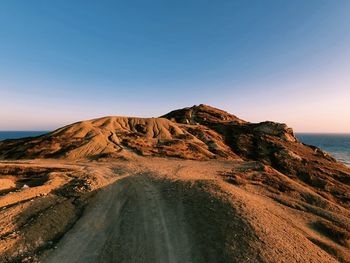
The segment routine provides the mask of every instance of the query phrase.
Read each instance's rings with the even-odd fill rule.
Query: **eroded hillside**
[[[250,123],[224,111],[204,105],[200,105],[173,111],[159,118],[108,117],[74,123],[40,137],[0,141],[0,222],[0,260],[7,262],[136,262],[350,262],[350,169],[316,147],[304,145],[295,138],[292,130],[284,124],[270,122]]]

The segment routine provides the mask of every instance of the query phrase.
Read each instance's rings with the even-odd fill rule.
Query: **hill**
[[[205,105],[199,105],[173,111],[158,118],[117,117],[113,116],[78,122],[38,137],[0,141],[0,262],[116,262],[193,262],[350,262],[350,169],[316,147],[300,143],[287,125],[273,122],[250,123],[224,111]]]
[[[329,193],[329,198],[344,203],[348,203],[350,190],[342,184],[349,183],[349,169],[340,163],[317,147],[305,145],[298,141],[294,135],[292,129],[283,124],[267,121],[259,123],[250,123],[224,111],[205,105],[200,105],[173,111],[159,118],[113,117],[107,117],[79,122],[67,126],[42,136],[17,140],[8,140],[0,142],[0,159],[20,159],[53,158],[76,160],[86,159],[117,158],[131,158],[136,155],[163,157],[173,157],[185,159],[200,160],[217,159],[230,160],[241,159],[258,161],[270,166],[294,179],[307,184],[324,195]]]
[[[62,128],[46,135],[34,138],[28,138],[20,140],[11,140],[0,142],[0,158],[7,159],[52,158],[57,158],[80,159],[85,158],[94,159],[104,157],[112,157],[129,156],[133,154],[184,158],[193,159],[226,158],[224,159],[238,158],[223,141],[223,137],[214,131],[202,126],[195,126],[179,124],[170,121],[164,118],[108,117],[97,119],[75,123]]]

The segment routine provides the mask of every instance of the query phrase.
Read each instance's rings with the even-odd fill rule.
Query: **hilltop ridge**
[[[76,160],[88,159],[93,160],[113,158],[131,159],[135,156],[169,157],[196,160],[207,160],[211,159],[228,160],[249,160],[258,161],[313,187],[316,191],[330,194],[329,198],[344,203],[348,203],[350,188],[338,183],[347,181],[350,173],[348,168],[317,147],[305,145],[297,140],[291,128],[284,124],[267,121],[259,123],[250,123],[222,110],[203,104],[172,111],[158,118],[147,118],[111,116],[74,123],[39,137],[0,141],[0,159],[19,159],[52,158]]]
[[[85,262],[92,259],[96,262],[115,262],[116,257],[122,262],[194,262],[284,262],[346,262],[350,262],[350,169],[317,147],[303,144],[294,135],[293,130],[284,124],[267,121],[259,123],[251,123],[225,111],[203,104],[172,111],[158,118],[147,118],[111,116],[74,123],[40,136],[0,142],[0,222],[3,227],[0,231],[0,262],[21,262],[29,258],[34,262],[40,256],[51,262]]]
[[[71,124],[39,137],[16,140],[7,140],[0,143],[0,158],[7,159],[52,158],[66,158],[73,159],[90,158],[94,159],[102,157],[133,154],[183,158],[188,159],[231,159],[239,158],[230,144],[230,139],[226,137],[233,127],[248,127],[260,133],[296,140],[293,134],[285,125],[273,123],[252,124],[224,111],[203,104],[196,106],[176,110],[157,118],[144,118],[111,116],[78,122]]]

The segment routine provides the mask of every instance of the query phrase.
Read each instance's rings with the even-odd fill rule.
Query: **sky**
[[[207,0],[92,1],[88,0],[52,1],[1,0],[0,5],[0,130],[52,130],[76,121],[109,115],[150,117],[162,115],[172,110],[203,103],[228,111],[247,121],[256,122],[268,120],[286,123],[297,132],[335,132],[350,133],[350,0],[288,0],[255,0],[245,1],[221,0],[217,1]]]

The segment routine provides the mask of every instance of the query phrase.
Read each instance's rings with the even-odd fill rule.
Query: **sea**
[[[296,137],[303,143],[316,146],[327,152],[339,161],[349,166],[350,166],[350,134],[332,134],[310,133],[296,133]],[[16,139],[25,137],[29,137],[38,136],[46,133],[49,131],[0,131],[0,140],[11,139]]]
[[[296,137],[302,142],[306,144],[316,146],[320,148],[326,152],[330,154],[339,161],[343,163],[348,166],[350,166],[350,134],[335,134],[313,133],[296,133]]]
[[[17,139],[27,137],[33,137],[41,135],[46,133],[49,131],[0,131],[0,142],[1,140],[10,139]]]

